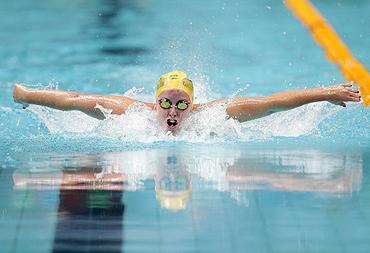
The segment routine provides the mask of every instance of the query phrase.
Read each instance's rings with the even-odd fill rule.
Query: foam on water
[[[346,132],[346,136],[350,135],[362,139],[362,143],[366,144],[370,134],[365,131],[369,115],[366,109],[360,104],[349,104],[346,109],[323,102],[310,104],[288,111],[276,113],[266,117],[242,123],[232,119],[227,119],[225,104],[211,107],[205,107],[193,111],[189,119],[185,121],[181,130],[175,136],[162,130],[157,121],[155,112],[138,104],[134,104],[122,115],[114,115],[108,110],[99,105],[95,106],[106,115],[106,120],[98,120],[77,111],[61,111],[34,105],[30,105],[28,110],[11,109],[7,107],[0,108],[3,112],[2,117],[13,120],[7,125],[14,125],[13,129],[26,137],[35,137],[32,133],[42,134],[45,130],[51,134],[78,141],[86,138],[96,140],[109,138],[112,142],[123,142],[128,145],[136,143],[149,144],[179,142],[202,143],[245,142],[270,142],[277,138],[290,138],[294,140],[299,140],[306,137],[318,139],[325,137],[325,141],[330,140],[341,140],[346,124],[356,131]],[[199,73],[194,76],[197,91],[195,103],[200,103],[220,98],[211,92],[210,85],[213,81],[209,76]],[[143,87],[135,86],[123,93],[123,95],[142,101],[153,102],[153,93]],[[45,87],[40,84],[34,85],[26,85],[39,89],[57,89],[57,83],[50,82]],[[240,93],[248,95],[249,83],[232,93],[231,97],[235,97]],[[37,117],[31,117],[26,111],[30,111]],[[9,131],[8,135],[5,128],[4,136],[14,134]],[[32,124],[25,125],[31,119]],[[32,130],[36,126],[38,130]]]
[[[184,124],[180,132],[175,136],[168,132],[163,131],[160,127],[156,119],[155,111],[149,109],[144,106],[136,104],[129,107],[125,114],[121,115],[113,115],[108,111],[101,108],[106,114],[107,118],[101,121],[90,117],[80,112],[69,112],[59,111],[34,105],[30,106],[31,111],[37,115],[51,133],[78,133],[86,135],[108,137],[123,140],[129,142],[140,142],[147,143],[159,141],[215,142],[232,141],[265,140],[278,136],[283,137],[297,137],[307,135],[319,135],[319,124],[325,119],[336,113],[340,109],[323,103],[317,103],[308,105],[292,110],[271,115],[267,117],[243,123],[240,123],[233,119],[227,119],[225,105],[220,105],[212,107],[206,107],[194,111],[189,118]]]

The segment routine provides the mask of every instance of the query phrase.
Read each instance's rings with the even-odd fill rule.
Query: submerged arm
[[[251,98],[244,98],[222,99],[213,101],[207,104],[212,105],[219,103],[227,103],[226,111],[229,116],[242,122],[266,116],[276,112],[292,109],[309,103],[323,101],[328,101],[337,105],[346,106],[345,101],[359,102],[361,98],[358,91],[350,88],[352,84],[340,84],[323,88],[313,88],[301,90],[293,90],[277,93],[270,96]]]
[[[96,107],[99,105],[106,109],[112,110],[112,114],[123,114],[127,110],[128,106],[139,101],[123,96],[104,95],[86,94],[57,90],[38,90],[30,89],[18,84],[16,84],[14,88],[13,95],[14,101],[23,104],[25,107],[29,104],[33,104],[45,106],[56,109],[67,111],[74,110],[78,110],[98,119],[104,119],[105,117],[101,110]],[[149,107],[153,108],[153,104],[145,103]]]

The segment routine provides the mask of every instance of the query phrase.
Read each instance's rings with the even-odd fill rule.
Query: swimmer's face
[[[192,106],[188,95],[183,91],[175,89],[170,89],[172,90],[167,90],[162,92],[157,99],[155,108],[157,113],[157,118],[160,124],[164,129],[169,131],[174,132],[178,131],[182,125],[183,121],[189,117]],[[160,106],[160,100],[166,99],[170,101],[172,105],[169,109],[165,109]],[[179,101],[183,101],[189,104],[188,105],[187,109],[181,110],[175,106]]]

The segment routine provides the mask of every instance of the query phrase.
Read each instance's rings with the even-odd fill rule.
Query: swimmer
[[[291,109],[310,103],[322,101],[327,101],[340,106],[346,107],[346,102],[361,102],[361,97],[358,90],[352,88],[352,84],[341,84],[320,88],[309,88],[301,90],[291,90],[278,93],[269,96],[265,96],[250,98],[233,98],[229,99],[223,98],[201,104],[194,104],[194,92],[193,83],[185,73],[180,71],[172,71],[161,76],[156,88],[155,103],[147,103],[138,101],[125,96],[109,95],[87,94],[57,90],[42,90],[30,89],[17,83],[14,88],[13,95],[14,101],[22,104],[24,109],[30,104],[39,105],[66,111],[76,110],[98,119],[104,119],[106,115],[98,108],[103,108],[111,110],[112,114],[123,115],[130,105],[136,103],[144,105],[152,110],[156,110],[156,116],[159,123],[165,131],[178,132],[193,110],[207,106],[209,107],[221,104],[225,104],[226,112],[228,117],[243,122],[266,116],[273,113]]]

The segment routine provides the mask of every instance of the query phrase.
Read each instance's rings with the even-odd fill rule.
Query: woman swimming
[[[186,74],[180,71],[172,71],[161,76],[156,89],[156,103],[150,103],[141,102],[124,96],[108,95],[86,94],[57,90],[40,90],[30,89],[19,84],[15,85],[13,93],[14,101],[22,104],[25,109],[30,104],[40,105],[66,111],[73,110],[78,110],[98,119],[104,119],[105,116],[100,107],[111,110],[111,113],[120,115],[125,113],[129,106],[135,103],[142,104],[151,109],[156,111],[158,123],[165,129],[175,133],[181,128],[182,124],[189,116],[192,110],[206,106],[213,106],[219,104],[226,104],[226,112],[228,116],[242,122],[266,116],[273,113],[291,109],[310,103],[322,101],[327,101],[345,107],[347,101],[352,102],[360,102],[361,98],[358,90],[351,88],[353,84],[341,84],[320,88],[310,88],[302,90],[291,90],[278,93],[269,96],[265,96],[250,98],[237,98],[227,99],[223,98],[202,104],[194,104],[194,90],[192,82]]]

